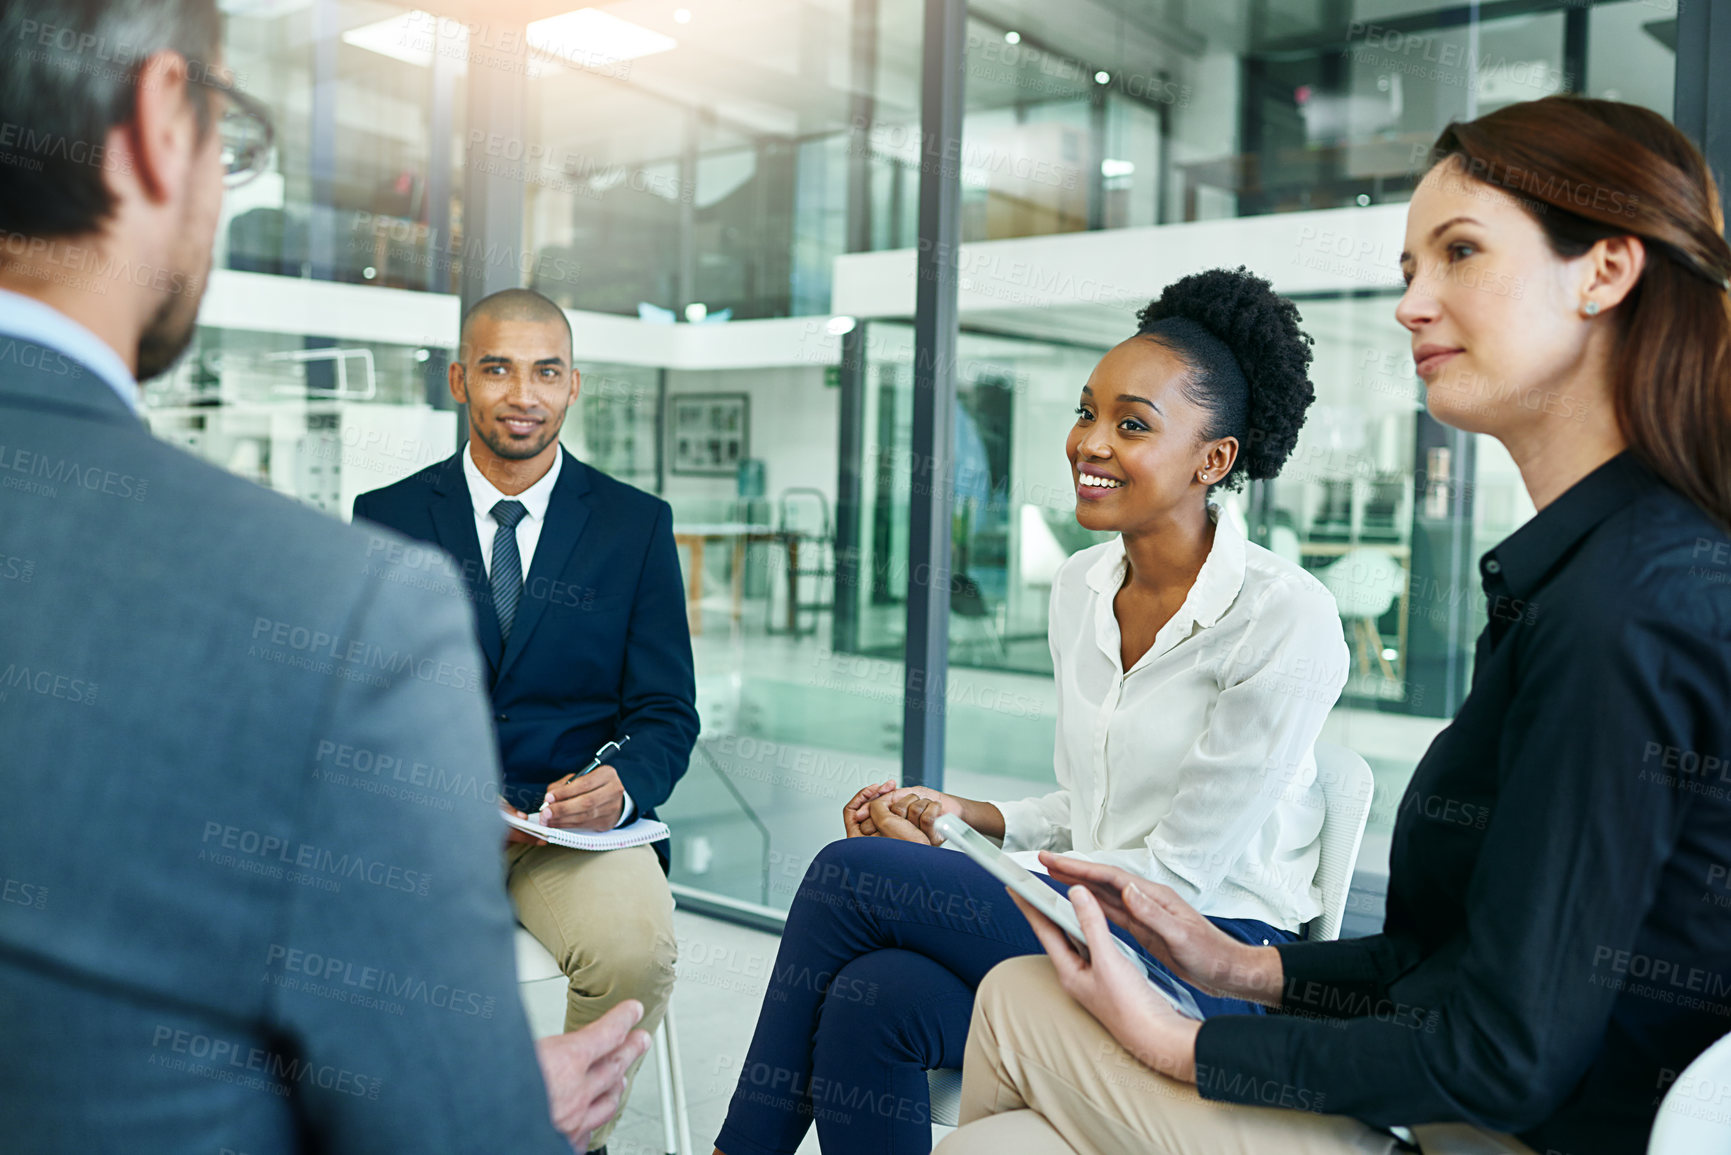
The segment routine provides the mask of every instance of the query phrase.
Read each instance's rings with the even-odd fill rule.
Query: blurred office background
[[[916,0],[631,0],[572,11],[567,0],[527,3],[513,22],[467,1],[426,10],[373,0],[226,0],[228,63],[280,119],[273,172],[230,196],[195,350],[147,392],[152,429],[231,470],[344,518],[354,497],[451,454],[461,432],[444,383],[466,285],[537,287],[570,311],[586,387],[562,434],[572,453],[671,502],[689,593],[704,731],[689,774],[667,807],[681,893],[743,912],[784,910],[812,853],[839,832],[839,805],[861,785],[898,775],[903,747],[915,354],[915,259],[920,236],[922,4]],[[1425,746],[1463,698],[1482,612],[1475,558],[1533,512],[1511,462],[1495,441],[1446,430],[1426,415],[1395,308],[1404,210],[1429,145],[1447,121],[1564,90],[1633,101],[1672,116],[1678,30],[1677,0],[1513,0],[1467,5],[1431,0],[969,0],[960,181],[960,299],[949,467],[954,471],[944,783],[959,793],[1010,798],[1051,788],[1054,719],[1045,613],[1055,567],[1094,539],[1076,526],[1063,446],[1080,387],[1098,356],[1134,330],[1134,311],[1178,275],[1243,262],[1297,300],[1316,343],[1316,404],[1284,475],[1225,500],[1255,540],[1314,571],[1336,594],[1352,656],[1350,680],[1324,736],[1362,752],[1377,773],[1377,796],[1349,932],[1378,918],[1378,881],[1400,792]]]

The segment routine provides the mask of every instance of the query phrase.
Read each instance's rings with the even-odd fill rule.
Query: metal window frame
[[[1672,121],[1701,149],[1718,180],[1722,211],[1731,216],[1731,69],[1713,69],[1710,62],[1731,60],[1731,0],[1690,0],[1679,5]]]
[[[956,398],[955,361],[958,330],[961,153],[965,76],[966,0],[925,0],[922,57],[922,150],[920,171],[911,464],[906,649],[903,707],[902,784],[943,786],[950,598],[953,428]]]

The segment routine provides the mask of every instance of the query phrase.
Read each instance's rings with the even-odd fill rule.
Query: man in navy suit
[[[473,601],[500,749],[505,806],[514,812],[543,811],[547,825],[602,832],[655,812],[685,771],[698,731],[692,653],[669,505],[581,463],[559,446],[558,430],[580,391],[569,323],[555,303],[530,290],[507,290],[478,301],[465,318],[448,382],[455,399],[469,406],[470,442],[452,458],[355,500],[354,515],[440,547],[449,554]],[[521,923],[546,946],[569,978],[566,1030],[592,1022],[625,998],[643,1002],[643,1029],[654,1031],[672,994],[676,954],[670,895],[657,845],[602,852],[565,849],[510,829],[506,847],[508,887]],[[630,740],[587,776],[575,776],[607,742]],[[599,1147],[609,1130],[603,1127],[590,1141]]]

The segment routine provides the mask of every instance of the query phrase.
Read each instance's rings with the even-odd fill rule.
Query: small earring
[[[1590,317],[1595,316],[1600,310],[1600,305],[1597,301],[1589,300],[1583,304],[1581,311],[1584,315]]]

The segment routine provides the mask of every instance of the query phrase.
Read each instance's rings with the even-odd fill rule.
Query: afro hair
[[[1207,438],[1237,436],[1241,449],[1232,469],[1218,484],[1226,489],[1238,489],[1245,477],[1260,480],[1276,476],[1295,445],[1307,411],[1316,394],[1306,372],[1312,359],[1312,338],[1300,329],[1297,306],[1274,292],[1271,283],[1241,266],[1237,270],[1213,269],[1179,278],[1138,314],[1139,329],[1173,350],[1192,369],[1185,393],[1214,415]],[[1229,367],[1223,371],[1210,340],[1196,340],[1194,325],[1223,344],[1248,384],[1248,396],[1241,396]]]

